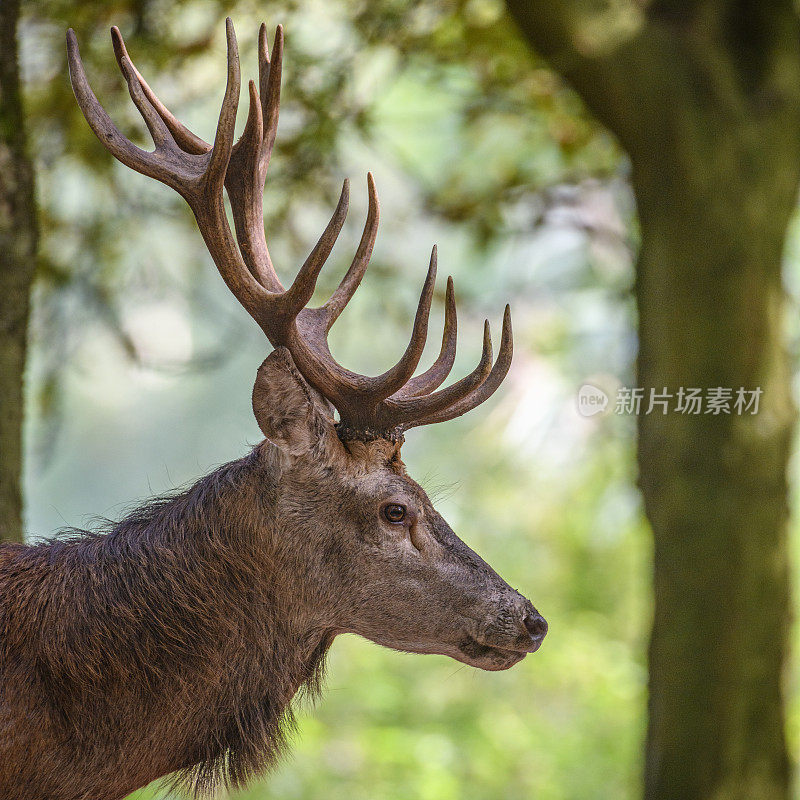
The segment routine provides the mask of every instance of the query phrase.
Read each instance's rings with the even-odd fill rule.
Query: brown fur
[[[219,782],[238,787],[277,760],[292,729],[291,700],[302,686],[313,696],[319,689],[325,655],[337,633],[351,631],[395,649],[443,653],[489,670],[509,667],[539,645],[546,626],[528,601],[509,587],[449,529],[418,485],[406,475],[396,442],[340,442],[327,404],[303,381],[285,350],[279,349],[260,367],[253,407],[267,439],[244,458],[222,467],[186,491],[148,503],[103,532],[70,531],[44,544],[0,546],[0,796],[5,800],[116,800],[164,774],[199,793],[210,793]],[[408,506],[408,523],[392,526],[379,512],[387,500]]]

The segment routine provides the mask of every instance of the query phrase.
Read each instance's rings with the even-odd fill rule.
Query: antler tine
[[[277,26],[271,60],[267,44],[266,27],[263,22],[259,29],[258,46],[259,92],[255,91],[254,85],[250,85],[250,112],[244,133],[232,152],[225,185],[230,198],[239,245],[250,272],[271,292],[282,292],[283,288],[272,263],[265,237],[263,218],[263,190],[278,123],[282,71],[283,31],[281,26]]]
[[[226,21],[227,57],[227,81],[207,171],[209,188],[221,207],[223,203],[222,190],[234,144],[234,133],[241,87],[241,81],[238,45],[232,21],[229,16]]]
[[[426,371],[420,375],[410,379],[407,384],[388,400],[399,399],[428,394],[438,388],[446,379],[451,370],[455,360],[457,340],[457,315],[453,279],[448,276],[445,303],[445,314],[444,327],[440,352],[432,366]]]
[[[349,203],[349,180],[345,178],[336,208],[328,224],[301,268],[292,284],[285,294],[287,306],[286,312],[296,316],[306,305],[310,300],[313,294],[318,276],[328,257],[340,233],[347,214]]]
[[[259,87],[261,92],[262,105],[265,109],[268,106],[266,97],[271,67],[271,61],[268,44],[266,23],[262,22],[259,27],[258,40]],[[282,40],[283,30],[280,24],[276,30],[274,49],[276,49],[278,38]]]
[[[116,58],[121,67],[123,58],[127,58],[139,84],[146,97],[165,123],[177,145],[185,152],[198,155],[208,152],[212,146],[204,140],[197,136],[179,121],[160,100],[138,70],[128,53],[122,34],[117,26],[112,26],[111,31],[112,43]]]
[[[367,178],[369,203],[367,216],[361,239],[351,265],[335,291],[322,308],[325,318],[326,334],[330,329],[354,294],[367,270],[376,239],[379,222],[379,202],[373,175],[369,171]]]
[[[67,33],[68,62],[72,87],[78,104],[93,132],[114,157],[126,166],[149,177],[173,185],[174,180],[167,168],[159,149],[163,149],[167,142],[157,143],[156,152],[147,152],[136,146],[120,132],[98,100],[89,83],[83,66],[75,33],[71,27]],[[133,84],[129,81],[129,89]]]
[[[263,112],[264,133],[263,152],[263,169],[266,170],[274,143],[276,135],[279,115],[284,39],[284,33],[282,25],[277,25],[274,39],[271,58],[267,44],[266,26],[263,22],[260,27],[258,45],[259,71],[259,83]]]
[[[264,129],[261,100],[252,79],[249,83],[249,112],[244,131],[232,151],[225,180],[232,211],[239,248],[250,272],[271,293],[283,293],[283,287],[272,263],[265,237],[263,215],[263,193],[264,177],[259,165],[261,156]]]
[[[409,343],[403,355],[395,366],[370,381],[371,385],[368,391],[371,400],[376,403],[385,399],[406,384],[413,374],[421,358],[426,342],[428,324],[435,283],[437,267],[437,248],[434,244],[431,254],[428,271],[419,300]]]
[[[164,148],[167,143],[173,141],[167,128],[162,119],[143,93],[142,88],[137,79],[131,63],[124,55],[120,62],[120,67],[127,84],[130,96],[147,126],[157,150]]]
[[[440,411],[402,423],[400,426],[404,431],[417,426],[443,422],[465,414],[489,398],[498,388],[507,374],[511,364],[513,353],[513,335],[510,308],[507,304],[505,309],[501,339],[501,345],[494,365],[485,380],[469,395]]]
[[[448,409],[468,396],[485,381],[492,367],[492,344],[488,319],[484,324],[483,346],[480,361],[472,373],[444,389],[427,395],[386,400],[385,414],[394,426],[403,427],[404,423],[417,419],[424,419],[434,414]]]

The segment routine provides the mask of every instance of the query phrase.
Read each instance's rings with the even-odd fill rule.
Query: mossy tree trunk
[[[0,0],[0,540],[22,540],[22,452],[23,384],[31,287],[34,275],[37,233],[33,188],[33,169],[27,154],[18,65],[17,36],[19,0]]]
[[[644,414],[639,417],[638,461],[641,487],[654,538],[654,618],[649,655],[649,712],[644,793],[646,800],[788,800],[790,775],[784,728],[783,688],[789,617],[786,474],[794,417],[782,337],[781,255],[800,180],[800,25],[789,2],[652,2],[615,18],[602,6],[554,0],[507,1],[527,39],[573,84],[599,119],[615,133],[630,157],[641,232],[636,284],[639,319],[638,386],[676,393],[679,387],[763,389],[758,414]]]
[[[647,798],[782,799],[788,797],[789,770],[785,744],[782,687],[789,617],[786,527],[787,505],[786,469],[794,417],[781,338],[782,321],[781,244],[795,193],[779,170],[771,170],[772,185],[762,184],[757,203],[736,174],[706,174],[701,188],[663,166],[635,176],[643,236],[637,276],[637,296],[640,318],[639,383],[646,387],[739,387],[764,389],[758,413],[644,415],[639,418],[639,470],[646,511],[654,532],[654,622],[650,647],[650,700],[646,772]],[[675,192],[681,193],[681,203],[668,202]],[[711,190],[715,179],[726,191]]]

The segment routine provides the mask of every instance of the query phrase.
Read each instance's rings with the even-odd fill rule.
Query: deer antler
[[[276,347],[286,346],[304,378],[330,401],[339,413],[338,431],[341,438],[399,438],[407,428],[452,419],[479,405],[497,389],[510,367],[513,347],[509,307],[505,310],[500,351],[493,365],[489,323],[485,324],[482,357],[472,373],[446,388],[436,391],[450,373],[455,357],[457,324],[453,282],[448,277],[442,345],[438,358],[427,371],[413,378],[424,348],[436,275],[437,252],[434,246],[414,321],[410,342],[398,363],[376,378],[353,373],[333,360],[326,335],[355,292],[366,271],[377,234],[379,207],[373,176],[367,174],[369,207],[361,240],[349,269],[328,301],[319,308],[305,308],[313,295],[317,278],[332,249],[347,215],[350,182],[345,180],[338,204],[329,222],[288,290],[282,286],[269,255],[263,224],[263,189],[278,122],[284,30],[278,25],[270,57],[265,24],[260,27],[258,47],[259,87],[249,81],[249,113],[243,133],[234,145],[234,129],[240,91],[239,55],[231,18],[226,19],[227,46],[227,83],[213,146],[192,133],[164,106],[134,66],[118,28],[112,28],[113,47],[132,99],[148,127],[156,149],[146,152],[124,137],[101,106],[88,83],[72,28],[67,33],[68,57],[72,87],[81,110],[95,134],[114,157],[131,169],[160,181],[176,190],[189,204],[208,249],[227,286]],[[235,241],[225,213],[223,187],[228,192],[236,234]]]

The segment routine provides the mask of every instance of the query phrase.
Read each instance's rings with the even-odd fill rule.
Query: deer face
[[[342,486],[343,499],[341,524],[350,545],[342,548],[349,561],[342,573],[349,585],[358,587],[356,596],[346,606],[346,628],[384,646],[412,652],[445,654],[470,665],[493,670],[509,668],[541,645],[548,626],[530,602],[511,587],[485,562],[460,539],[436,510],[421,487],[407,475],[396,448],[381,439],[364,446],[350,446],[355,460],[364,466],[363,476],[354,476]]]
[[[289,573],[302,576],[297,602],[313,627],[356,633],[382,645],[402,651],[445,654],[473,666],[491,670],[507,669],[541,646],[548,625],[527,599],[513,589],[456,535],[433,506],[423,489],[406,474],[398,445],[382,438],[366,441],[339,441],[328,406],[305,382],[285,350],[277,350],[261,366],[254,393],[254,406],[261,429],[279,450],[282,463],[274,547]]]

